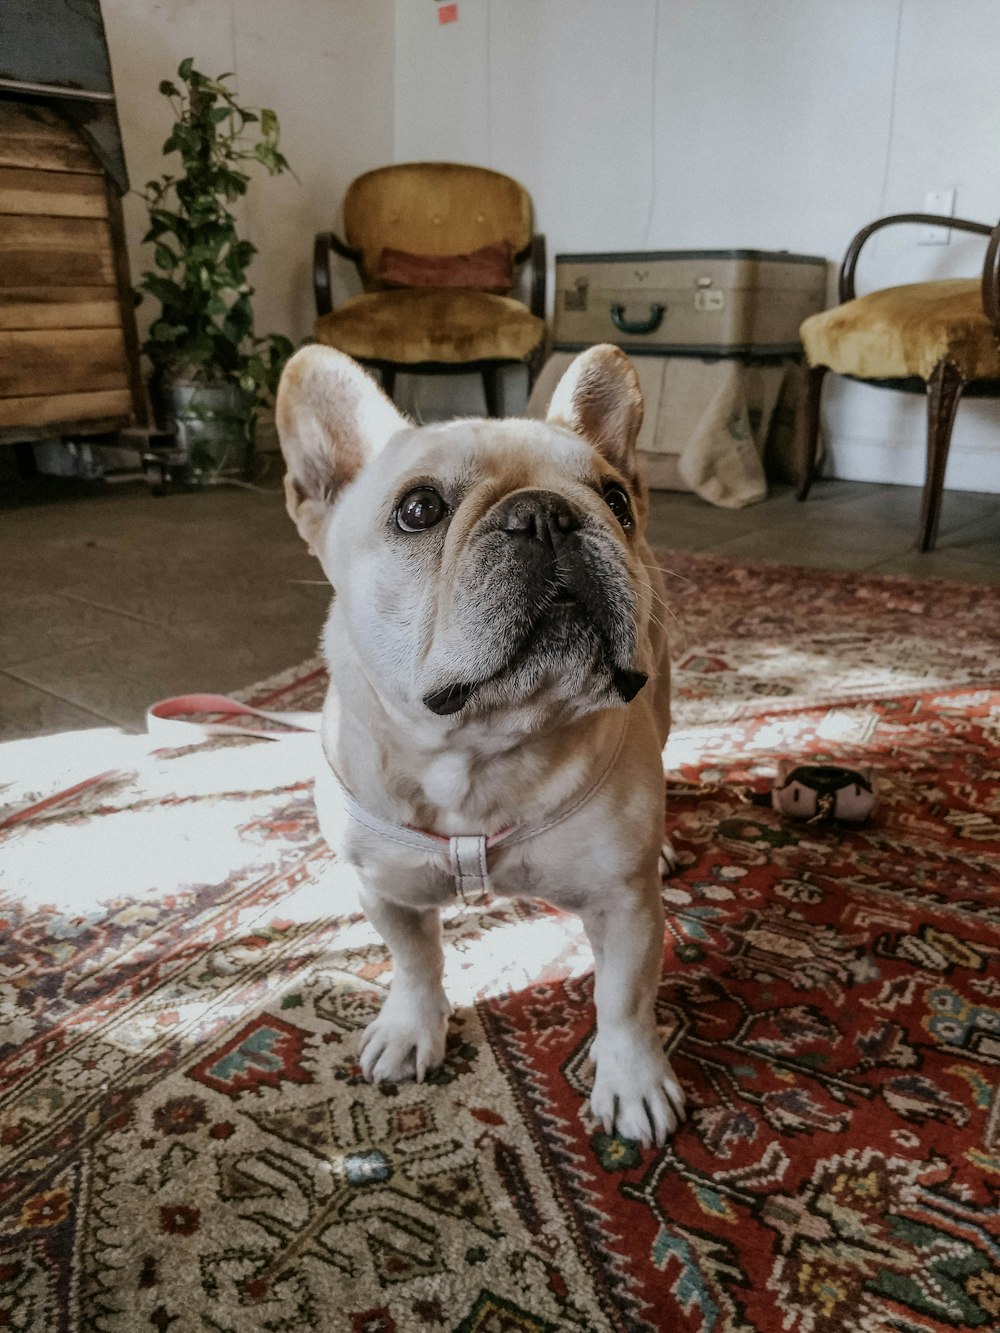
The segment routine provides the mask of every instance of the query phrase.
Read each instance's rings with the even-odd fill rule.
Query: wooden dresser
[[[60,435],[97,434],[146,422],[146,412],[140,372],[132,290],[126,254],[119,195],[109,175],[81,133],[58,108],[38,98],[22,98],[0,94],[0,442],[28,440]]]

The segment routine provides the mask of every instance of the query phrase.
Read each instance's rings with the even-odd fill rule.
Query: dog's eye
[[[414,533],[431,528],[443,519],[447,511],[446,505],[440,494],[432,488],[423,486],[410,491],[401,501],[396,512],[396,523],[403,532]]]
[[[616,485],[611,485],[604,490],[604,498],[612,513],[625,531],[630,531],[634,526],[634,519],[630,501],[626,492],[620,487]]]

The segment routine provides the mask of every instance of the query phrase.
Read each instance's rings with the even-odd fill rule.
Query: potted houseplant
[[[294,348],[281,334],[257,335],[247,272],[257,247],[239,236],[234,207],[247,190],[250,176],[245,168],[259,166],[274,176],[290,168],[278,148],[279,124],[274,111],[241,107],[227,83],[228,73],[211,78],[197,71],[189,57],[177,69],[179,84],[164,79],[158,90],[171,101],[175,123],[162,152],[180,154],[179,170],[149,182],[141,193],[149,209],[149,228],[143,240],[153,246],[154,268],[142,274],[139,289],[161,303],[142,348],[151,363],[150,395],[158,424],[173,431],[190,480],[208,481],[236,471],[249,472],[259,410],[272,402],[282,367]]]

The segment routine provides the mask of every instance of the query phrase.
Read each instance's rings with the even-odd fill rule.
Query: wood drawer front
[[[131,391],[124,389],[87,393],[6,398],[0,398],[0,439],[5,429],[73,426],[82,422],[92,423],[99,422],[110,430],[128,421],[132,414]]]
[[[114,328],[121,324],[121,313],[116,289],[109,287],[33,287],[29,288],[0,288],[0,330],[25,330],[75,328]]]
[[[50,107],[0,98],[0,442],[71,432],[80,426],[102,433],[143,416],[129,285],[124,257],[120,207],[90,146],[71,122]]]
[[[39,286],[115,286],[115,273],[109,222],[102,219],[30,216],[7,216],[0,225],[0,288]]]
[[[1,332],[0,337],[0,399],[50,394],[65,394],[128,388],[127,365],[123,334],[119,328]]]
[[[44,215],[65,217],[104,218],[108,216],[105,183],[99,175],[0,167],[0,215]]]
[[[101,175],[101,167],[87,145],[64,119],[49,108],[22,102],[0,99],[0,167],[32,168],[50,171],[63,171]]]

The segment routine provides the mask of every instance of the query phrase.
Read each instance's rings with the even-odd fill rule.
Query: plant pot
[[[174,430],[178,452],[184,457],[192,480],[203,483],[234,476],[247,477],[251,470],[253,446],[252,419],[255,396],[233,383],[195,383],[173,382],[158,387],[158,414]]]

